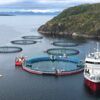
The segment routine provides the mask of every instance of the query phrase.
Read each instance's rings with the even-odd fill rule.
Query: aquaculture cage
[[[74,47],[79,45],[77,43],[69,42],[65,42],[57,41],[59,42],[55,42],[51,43],[55,46],[64,47]]]
[[[27,61],[26,62],[23,66],[22,69],[30,73],[35,74],[51,75],[56,75],[61,76],[66,75],[70,75],[79,73],[83,71],[83,67],[81,66],[77,66],[78,62],[74,61],[70,59],[55,58],[57,59],[53,60],[55,59],[52,60],[51,58],[47,57],[40,57],[42,58],[37,58],[31,59]]]
[[[40,36],[24,36],[21,38],[26,39],[30,39],[28,40],[33,39],[42,39],[44,37]]]
[[[74,49],[70,48],[50,48],[52,49],[48,49],[46,52],[47,54],[57,56],[67,56],[78,55],[79,54],[79,50]]]
[[[15,53],[23,51],[22,50],[22,48],[13,46],[4,46],[0,47],[0,53]]]
[[[13,44],[24,45],[29,45],[37,43],[35,42],[37,41],[29,40],[15,40],[10,42]]]

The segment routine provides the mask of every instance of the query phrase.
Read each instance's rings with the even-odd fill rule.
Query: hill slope
[[[41,26],[38,30],[40,33],[48,35],[53,35],[51,34],[60,35],[71,35],[89,37],[99,37],[100,35],[100,3],[96,3],[98,4],[87,4],[73,7],[66,9],[61,13],[57,16],[53,18],[53,19],[49,21],[44,25]]]

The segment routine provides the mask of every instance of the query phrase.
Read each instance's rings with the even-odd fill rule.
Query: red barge
[[[89,53],[86,57],[85,61],[84,76],[84,82],[87,87],[94,92],[99,91],[100,91],[100,51],[98,49],[98,43],[97,45],[97,50],[95,52],[91,53]]]

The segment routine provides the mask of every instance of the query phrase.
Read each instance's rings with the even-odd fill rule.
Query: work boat
[[[95,52],[91,53],[88,54],[85,59],[84,75],[84,78],[85,84],[88,88],[94,92],[95,92],[100,90],[100,52],[98,48],[98,44],[97,43],[97,48]]]
[[[25,61],[25,57],[16,57],[15,60],[15,66],[19,66],[22,67],[22,66]]]

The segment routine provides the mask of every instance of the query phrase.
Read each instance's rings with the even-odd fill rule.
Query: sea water
[[[83,73],[77,74],[78,75],[64,76],[60,77],[48,76],[36,75],[25,72],[21,69],[19,68],[15,68],[15,57],[18,56],[23,55],[28,59],[35,57],[45,56],[46,54],[43,52],[50,48],[54,47],[56,47],[50,44],[54,41],[56,41],[61,40],[75,42],[79,43],[79,45],[75,47],[70,47],[80,51],[80,54],[77,56],[71,56],[75,59],[77,57],[82,60],[84,61],[85,56],[87,53],[92,51],[96,46],[96,42],[98,41],[90,40],[86,40],[78,38],[79,39],[73,39],[68,37],[64,38],[47,37],[43,36],[43,39],[39,40],[38,41],[36,44],[30,45],[26,45],[24,46],[11,44],[10,41],[15,40],[19,40],[23,39],[20,37],[27,35],[42,35],[37,32],[38,27],[45,23],[49,20],[55,16],[53,15],[33,15],[31,16],[0,16],[0,46],[17,46],[22,47],[23,51],[19,53],[11,54],[0,54],[0,75],[1,73],[2,77],[0,77],[0,100],[100,100],[100,97],[90,93],[85,87],[84,84],[84,80]]]

